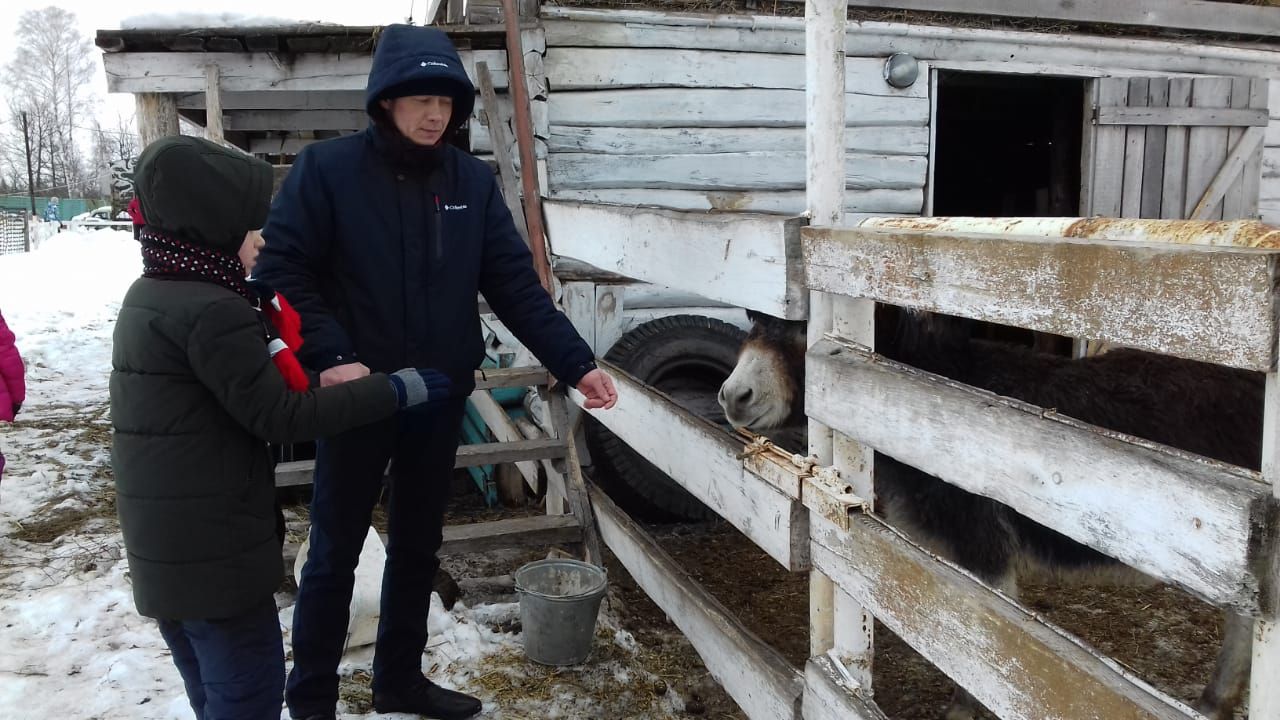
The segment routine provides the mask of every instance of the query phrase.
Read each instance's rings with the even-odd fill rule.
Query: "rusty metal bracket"
[[[851,485],[842,479],[837,468],[820,465],[815,457],[791,453],[779,447],[765,437],[739,428],[736,433],[749,441],[738,457],[761,478],[782,489],[783,483],[775,473],[763,472],[769,463],[751,463],[754,458],[768,457],[783,467],[792,469],[784,471],[791,488],[785,491],[792,497],[802,502],[806,508],[823,516],[844,530],[849,530],[852,517],[856,514],[871,512],[871,503],[855,494]]]
[[[780,447],[764,436],[742,428],[736,428],[736,434],[749,441],[742,452],[738,454],[738,459],[743,459],[764,454],[768,454],[794,466],[803,474],[809,473],[817,464],[816,458],[812,456],[806,456],[790,452]]]
[[[843,530],[850,530],[853,515],[870,512],[870,503],[854,493],[851,485],[844,481],[835,467],[816,467],[812,474],[804,478],[801,491],[801,500],[808,509],[825,517]]]

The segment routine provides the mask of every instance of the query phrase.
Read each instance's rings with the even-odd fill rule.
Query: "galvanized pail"
[[[557,666],[580,664],[588,658],[592,647],[598,610],[607,587],[607,575],[603,568],[574,559],[547,559],[526,564],[513,574],[519,598],[525,652],[528,658],[540,664]]]

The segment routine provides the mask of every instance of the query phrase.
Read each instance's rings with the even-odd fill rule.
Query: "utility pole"
[[[28,183],[28,191],[30,202],[31,214],[25,224],[24,235],[24,252],[30,252],[30,235],[32,224],[36,216],[36,212],[34,182],[32,170],[28,118],[27,112],[23,111],[21,115],[23,125],[24,141],[26,152]]]
[[[34,179],[32,170],[28,118],[27,114],[24,110],[21,114],[23,127],[27,166],[28,182],[28,187],[30,200],[31,214],[34,219],[36,214]]]

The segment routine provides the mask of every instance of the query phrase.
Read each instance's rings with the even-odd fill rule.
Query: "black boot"
[[[472,717],[481,711],[483,705],[478,699],[465,694],[443,688],[424,678],[420,678],[408,685],[389,689],[373,690],[373,702],[375,711],[379,713],[411,713],[438,720],[462,720]]]

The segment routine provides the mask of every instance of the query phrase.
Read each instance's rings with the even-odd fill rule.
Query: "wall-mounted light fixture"
[[[890,86],[901,89],[909,87],[917,80],[919,73],[919,63],[911,54],[898,52],[891,55],[886,59],[883,72],[884,79]]]

